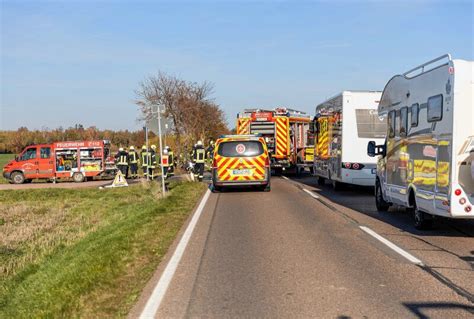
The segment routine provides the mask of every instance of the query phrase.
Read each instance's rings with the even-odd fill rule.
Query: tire
[[[13,172],[11,175],[10,179],[13,184],[23,184],[25,182],[25,178],[22,172]]]
[[[78,172],[74,173],[72,177],[74,182],[78,183],[83,182],[84,182],[86,178],[85,177],[82,173],[76,173]]]
[[[274,175],[277,176],[281,176],[282,174],[282,168],[275,168],[274,171]]]
[[[432,218],[430,215],[418,209],[415,202],[413,209],[412,207],[414,219],[414,225],[416,229],[421,230],[427,230],[432,228],[432,222],[433,224]]]
[[[271,183],[269,179],[268,183],[261,189],[265,192],[270,192],[271,190]]]
[[[324,186],[325,184],[325,178],[321,177],[318,177],[317,182],[318,185],[320,186]]]
[[[339,191],[343,189],[343,183],[333,180],[331,180],[332,184],[332,188],[336,191]]]
[[[213,185],[212,188],[212,192],[214,193],[218,193],[222,192],[222,187]]]
[[[390,204],[386,201],[384,200],[383,195],[381,188],[380,182],[377,179],[375,187],[375,197],[376,207],[379,212],[385,212],[389,210]]]

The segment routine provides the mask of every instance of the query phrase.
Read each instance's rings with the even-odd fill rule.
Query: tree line
[[[109,140],[114,147],[114,149],[120,147],[127,147],[133,145],[137,147],[141,147],[145,140],[145,134],[143,130],[134,131],[124,130],[117,131],[109,130],[101,130],[93,126],[86,128],[80,124],[65,129],[61,127],[56,129],[30,130],[24,126],[14,131],[0,131],[0,153],[18,153],[26,146],[34,144],[50,143],[54,142],[63,141],[92,140]],[[150,138],[155,139],[155,135],[151,134]]]

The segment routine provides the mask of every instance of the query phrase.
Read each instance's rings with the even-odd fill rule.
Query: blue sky
[[[76,123],[114,129],[138,129],[142,125],[136,121],[138,113],[133,101],[135,89],[143,78],[160,70],[187,80],[199,82],[207,80],[215,84],[214,100],[225,110],[230,127],[234,126],[235,114],[244,107],[287,106],[313,113],[316,104],[344,89],[381,90],[390,77],[447,52],[458,58],[473,60],[473,1],[396,1],[325,1],[321,2],[247,1],[179,1],[167,2],[145,1],[3,1],[1,5],[1,96],[0,129],[15,129],[21,126],[32,128],[71,126]]]

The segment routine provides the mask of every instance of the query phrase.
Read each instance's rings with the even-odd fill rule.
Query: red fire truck
[[[31,182],[34,179],[43,179],[54,180],[62,178],[71,178],[76,182],[81,182],[92,179],[93,177],[114,174],[116,170],[113,158],[110,155],[110,142],[106,140],[100,140],[96,141],[74,141],[58,142],[50,144],[41,144],[28,146],[13,160],[6,164],[3,170],[3,176],[12,183],[19,184]]]
[[[278,176],[282,171],[294,169],[298,172],[306,167],[312,167],[312,159],[309,153],[313,151],[313,140],[310,129],[311,121],[311,117],[304,112],[286,108],[277,108],[272,110],[252,109],[246,109],[237,115],[237,134],[261,134],[265,139],[271,158],[271,167]]]

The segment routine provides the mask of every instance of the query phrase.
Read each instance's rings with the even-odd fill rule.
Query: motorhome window
[[[390,138],[392,138],[396,135],[395,134],[396,114],[395,111],[390,111],[388,115],[388,122],[389,134],[388,134]]]
[[[411,127],[416,127],[418,126],[419,110],[419,105],[418,103],[411,105]]]
[[[443,95],[441,94],[429,98],[428,100],[427,109],[427,118],[428,122],[432,122],[439,121],[442,119],[443,111]]]
[[[358,137],[363,138],[384,138],[386,134],[386,121],[378,116],[377,110],[371,109],[356,109],[356,121],[357,127]]]
[[[398,110],[397,112],[396,110],[395,121],[395,136],[398,137],[400,136],[400,122],[401,124],[400,117],[400,110]]]
[[[33,159],[37,158],[36,157],[36,148],[29,148],[21,155],[20,160],[23,161]]]
[[[404,107],[400,109],[400,136],[405,136],[407,135],[408,119],[408,107]]]
[[[40,150],[40,158],[45,159],[46,159],[50,158],[51,150],[51,148],[49,147],[42,147]]]

